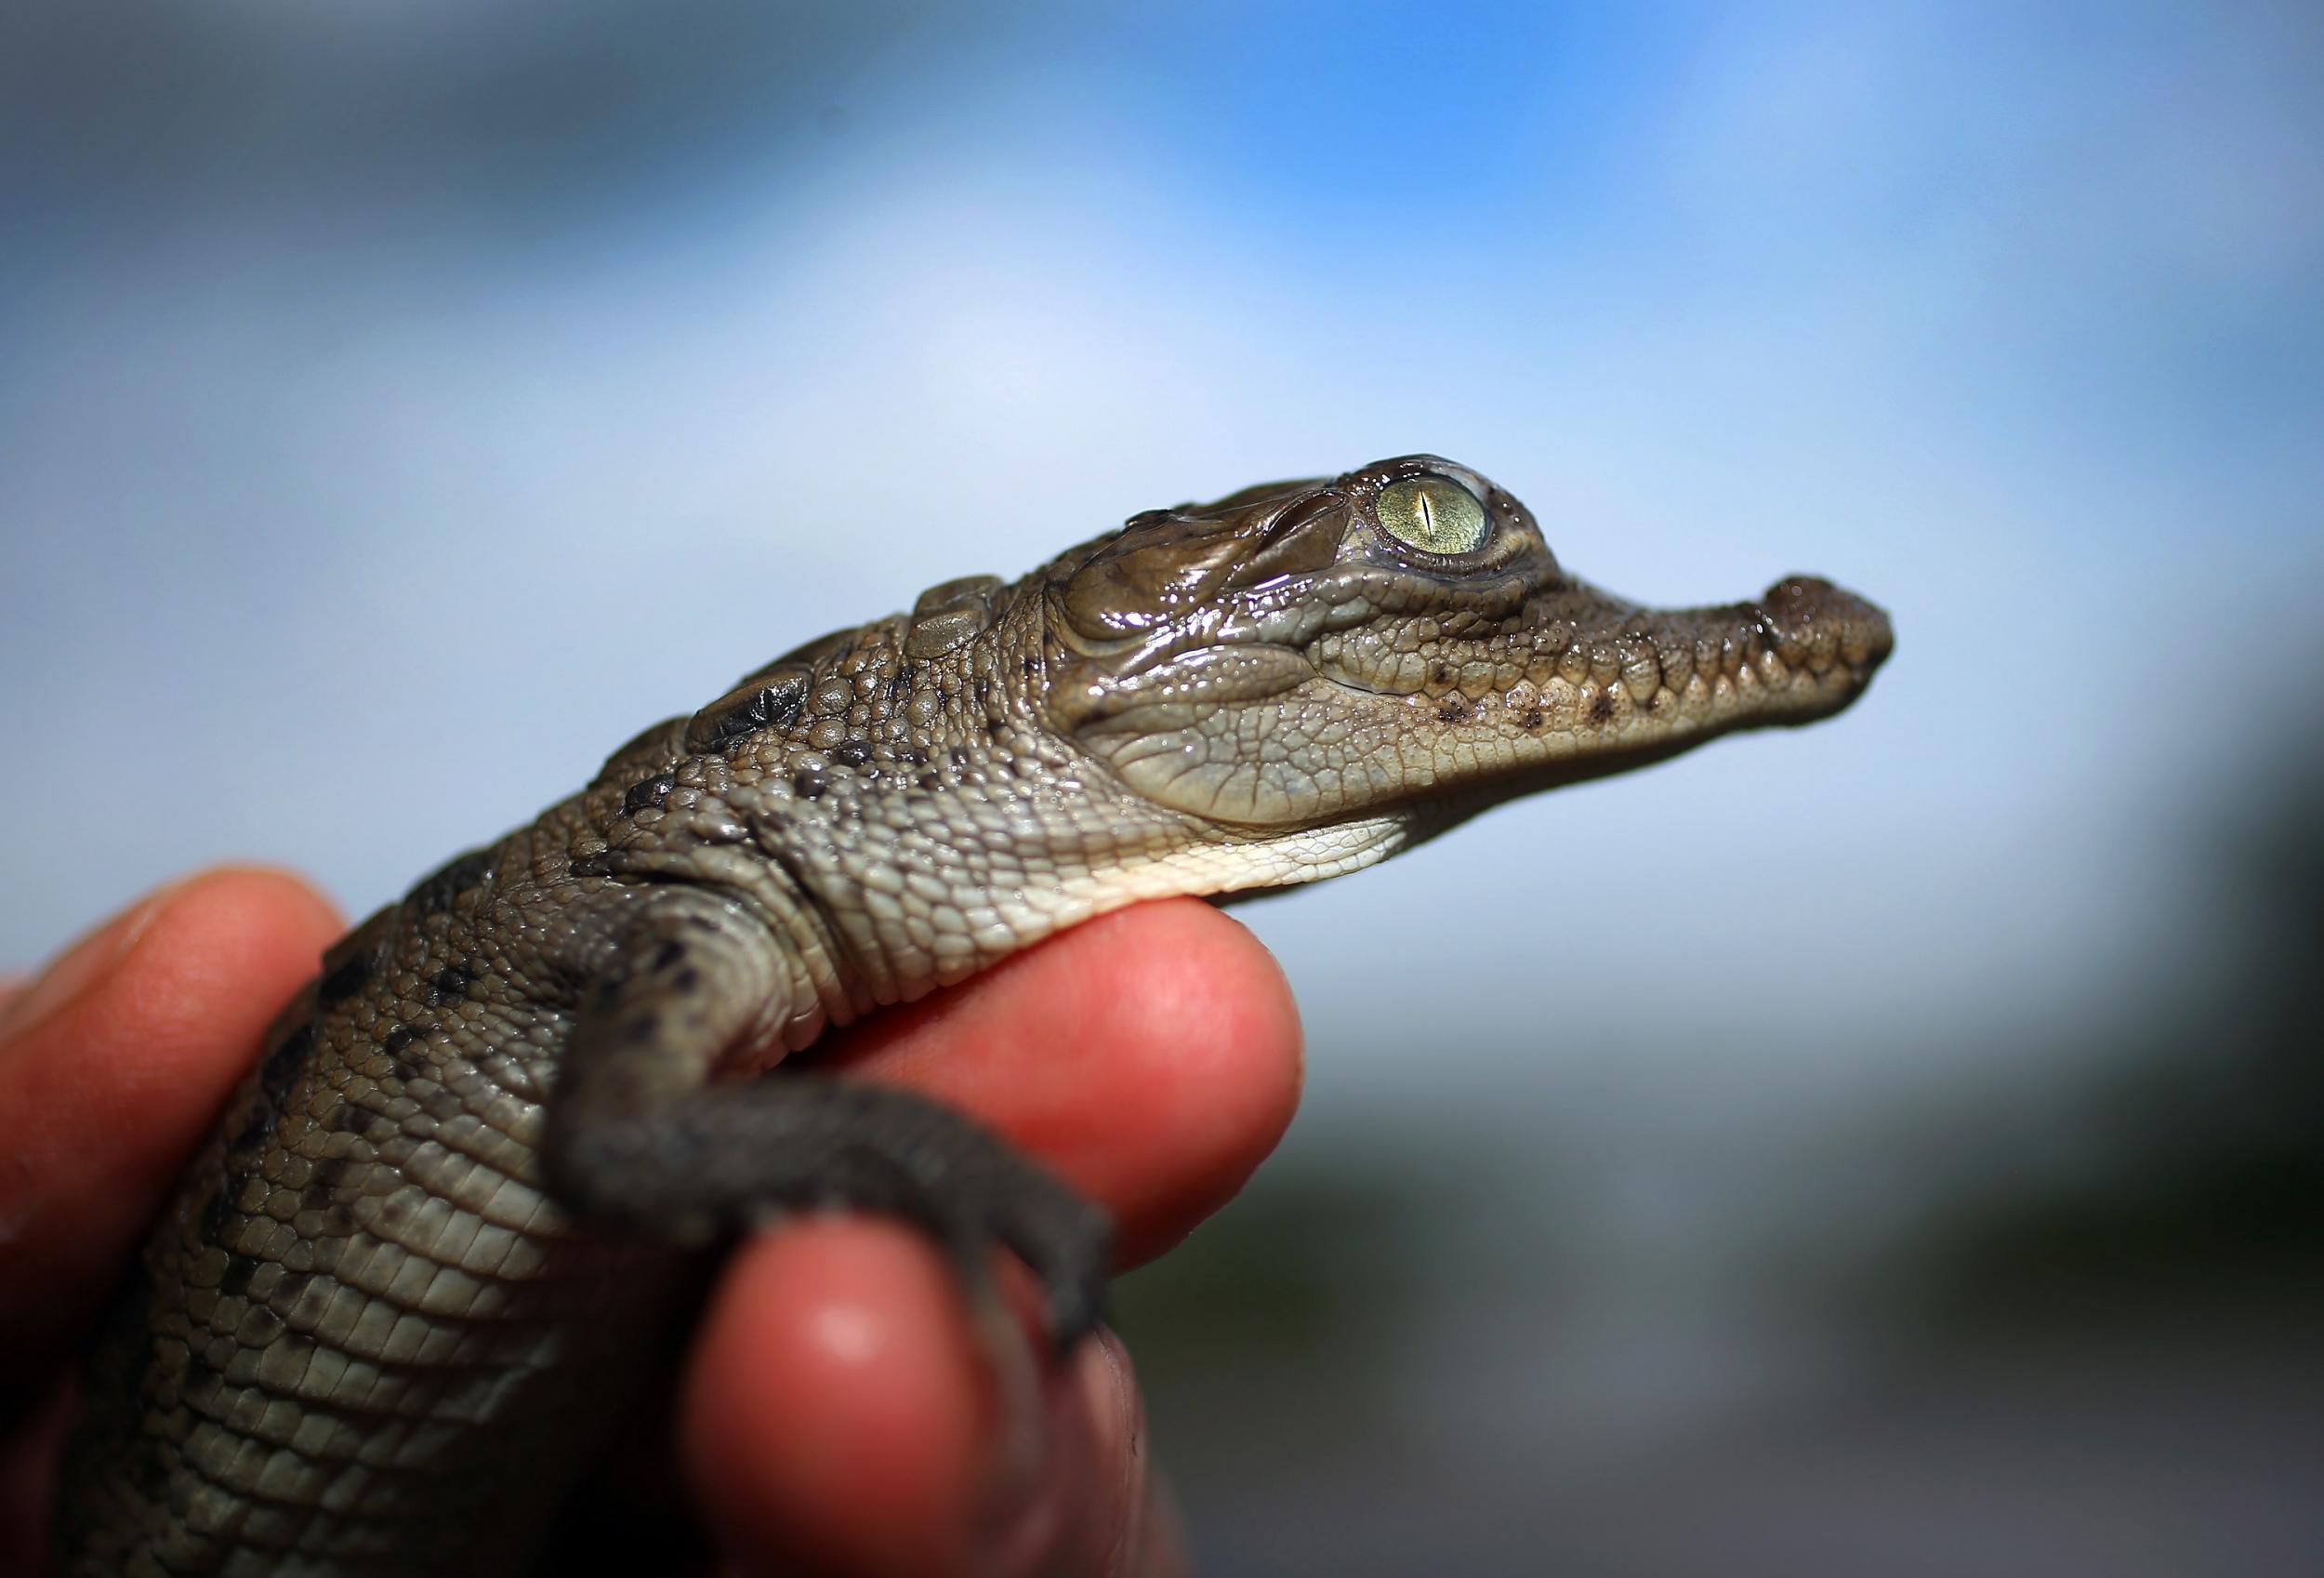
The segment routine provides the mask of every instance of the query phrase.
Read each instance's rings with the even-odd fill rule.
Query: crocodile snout
[[[1894,649],[1894,631],[1888,617],[1879,606],[1818,577],[1795,575],[1774,583],[1760,601],[1768,634],[1779,657],[1789,666],[1804,667],[1820,676],[1836,665],[1844,665],[1859,682],[1868,679]]]

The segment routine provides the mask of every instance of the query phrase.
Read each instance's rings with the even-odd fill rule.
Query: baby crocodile
[[[1108,1264],[1108,1225],[1089,1202],[959,1114],[911,1093],[770,1067],[830,1028],[961,980],[1060,929],[1146,897],[1269,889],[1354,871],[1512,796],[1645,764],[1734,729],[1825,718],[1857,696],[1892,645],[1882,612],[1817,578],[1789,577],[1752,603],[1674,612],[1642,609],[1566,576],[1520,502],[1465,467],[1418,455],[1135,517],[1012,585],[976,576],[930,589],[909,612],[812,641],[618,749],[588,788],[499,842],[455,858],[327,951],[164,1213],[100,1338],[66,1479],[56,1570],[68,1574],[447,1574],[515,1571],[540,1541],[557,1496],[604,1438],[614,1378],[637,1368],[696,1247],[810,1204],[892,1213],[925,1227],[971,1276],[997,1243],[1035,1269],[1061,1345],[1096,1320]]]

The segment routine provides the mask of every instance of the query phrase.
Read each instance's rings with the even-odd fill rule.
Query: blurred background
[[[240,4],[9,8],[0,26],[0,736],[11,740],[0,961],[21,968],[161,877],[225,857],[297,865],[363,914],[443,856],[568,791],[641,722],[693,708],[778,649],[969,571],[1017,572],[1135,510],[1426,447],[1476,465],[1532,504],[1569,567],[1644,600],[1724,601],[1807,568],[1874,595],[1896,617],[1899,655],[1849,717],[1498,811],[1407,862],[1241,911],[1286,961],[1310,1028],[1310,1099],[1282,1154],[1235,1205],[1121,1296],[1208,1573],[2314,1574],[2324,1560],[2324,1079],[2317,1006],[2324,915],[2324,19],[2301,5],[837,5]]]

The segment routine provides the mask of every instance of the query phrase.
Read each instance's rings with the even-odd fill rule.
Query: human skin
[[[1186,1571],[1182,1546],[1150,1456],[1129,1360],[1109,1332],[1057,1360],[1040,1353],[1029,1295],[1016,1322],[980,1320],[953,1271],[923,1238],[894,1223],[837,1215],[799,1221],[752,1238],[726,1261],[685,1362],[670,1450],[684,1488],[734,1571],[920,1575],[1116,1574],[1158,1578]],[[327,901],[286,873],[230,869],[164,888],[76,944],[38,977],[0,994],[0,1571],[34,1571],[70,1403],[69,1372],[112,1284],[257,1048],[263,1028],[344,926]],[[1232,1196],[1282,1134],[1299,1094],[1298,1018],[1278,968],[1245,928],[1205,904],[1180,900],[1138,906],[1074,929],[921,1004],[878,1015],[833,1048],[836,1064],[863,1078],[912,1086],[957,1104],[1047,1161],[1115,1215],[1124,1267],[1154,1258]]]

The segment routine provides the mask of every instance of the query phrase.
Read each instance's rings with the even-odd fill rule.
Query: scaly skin
[[[976,1282],[992,1244],[1011,1248],[1041,1275],[1061,1344],[1096,1319],[1107,1264],[1106,1226],[1092,1206],[966,1120],[918,1096],[768,1068],[831,1027],[957,981],[1062,928],[1144,897],[1259,890],[1355,870],[1511,796],[1652,762],[1733,729],[1827,717],[1858,695],[1891,646],[1880,611],[1817,580],[1785,580],[1756,603],[1670,613],[1640,609],[1565,577],[1521,504],[1462,467],[1413,456],[1332,479],[1255,487],[1208,507],[1146,512],[1010,587],[984,577],[934,588],[911,612],[816,641],[618,750],[590,787],[495,845],[454,861],[330,949],[158,1223],[100,1341],[69,1468],[56,1571],[71,1574],[507,1573],[536,1548],[555,1499],[614,1422],[699,1246],[788,1208],[825,1202],[898,1213],[924,1225]]]

